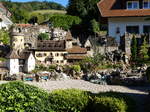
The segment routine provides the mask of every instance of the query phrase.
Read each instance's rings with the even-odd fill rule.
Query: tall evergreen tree
[[[135,34],[132,39],[131,50],[131,59],[132,61],[136,61],[137,59],[137,50],[138,52],[137,47],[137,41],[135,37]]]
[[[149,51],[148,46],[146,39],[146,37],[144,37],[144,40],[140,50],[140,55],[143,60],[146,59],[148,59],[149,55],[148,54],[148,49]]]
[[[91,32],[91,27],[90,29],[91,21],[91,20],[95,19],[97,22],[99,19],[100,14],[98,9],[97,4],[100,0],[69,0],[69,2],[67,10],[67,14],[75,16],[79,16],[82,20],[82,22],[79,26],[79,27],[74,29],[77,34],[79,32],[76,32],[76,29],[80,28],[79,31],[82,35],[83,34],[86,32],[86,34],[88,33],[92,34],[91,33],[93,34],[93,32]]]

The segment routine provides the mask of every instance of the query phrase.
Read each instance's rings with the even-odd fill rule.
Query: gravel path
[[[143,94],[147,95],[148,94],[148,90],[150,90],[150,87],[130,87],[120,86],[108,85],[104,85],[94,84],[86,81],[80,80],[67,80],[63,81],[55,81],[39,82],[27,82],[25,83],[30,84],[46,90],[49,91],[51,91],[57,89],[69,89],[71,88],[80,89],[93,92],[93,93],[104,92],[112,91],[124,93],[135,94],[139,94],[139,95]]]

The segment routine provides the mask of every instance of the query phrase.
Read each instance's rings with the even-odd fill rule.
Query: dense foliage
[[[83,33],[87,32],[86,33],[86,34],[94,32],[92,31],[94,30],[90,28],[94,27],[96,26],[91,26],[95,24],[91,23],[93,24],[90,23],[94,21],[91,20],[99,21],[100,14],[98,9],[97,4],[100,0],[69,0],[69,2],[67,10],[67,14],[75,16],[79,16],[82,20],[82,22],[79,26],[78,32]]]
[[[149,58],[148,51],[149,46],[146,40],[146,37],[144,37],[144,40],[142,45],[140,49],[140,57],[144,60]]]
[[[137,45],[137,41],[134,35],[132,39],[131,50],[131,57],[132,61],[136,61],[137,59],[138,50]]]
[[[98,71],[102,69],[116,68],[121,67],[122,67],[122,63],[121,65],[119,62],[115,64],[114,65],[111,61],[107,60],[105,56],[100,54],[101,53],[98,53],[96,54],[92,57],[87,57],[83,60],[77,63],[76,64],[80,65],[81,69],[82,70],[84,70],[82,71],[86,73],[89,72],[93,72]]]
[[[83,91],[71,89],[72,90],[57,90],[51,93],[49,97],[49,100],[51,104],[53,110],[57,112],[86,112],[86,107],[87,107],[89,102],[89,98],[88,93]]]
[[[98,111],[107,112],[125,112],[127,107],[128,106],[124,104],[126,103],[122,100],[116,99],[118,98],[107,97],[103,97],[99,98],[97,96],[94,100],[93,109],[95,109],[91,112],[100,112]]]
[[[8,82],[10,83],[0,85],[0,111],[3,112],[45,112],[49,110],[50,110],[50,108],[48,104],[48,93],[45,92],[41,90],[36,87],[25,84],[21,82]]]
[[[64,9],[66,8],[61,5],[53,2],[46,2],[48,1],[42,2],[34,1],[32,2],[24,2],[26,3],[18,2],[4,2],[4,4],[9,10],[12,14],[12,19],[14,23],[27,23],[30,18],[31,18],[30,12],[37,10],[53,9],[60,10],[66,10]]]
[[[19,82],[8,82],[10,83],[0,85],[0,111],[3,112],[14,112],[12,111],[19,112],[101,112],[101,110],[105,110],[102,112],[134,112],[133,106],[134,106],[133,102],[128,96],[118,93],[106,93],[94,94],[89,92],[73,89],[62,90],[58,90],[54,91],[49,94],[48,93],[33,86]]]
[[[74,25],[80,24],[81,23],[81,19],[79,17],[67,15],[54,15],[50,17],[49,21],[50,21],[52,26],[55,27],[60,27],[66,30],[67,30],[73,26]]]
[[[96,94],[92,94],[92,93],[79,90],[71,89],[72,90],[68,89],[69,90],[58,90],[51,93],[49,99],[51,103],[52,107],[52,108],[54,111],[65,112],[134,112],[134,101],[129,97],[120,93],[112,93],[112,92]]]
[[[10,43],[10,39],[9,32],[3,29],[1,29],[0,32],[0,40],[3,44],[8,45]]]
[[[41,40],[49,40],[49,35],[46,33],[41,33],[38,35],[38,39]]]

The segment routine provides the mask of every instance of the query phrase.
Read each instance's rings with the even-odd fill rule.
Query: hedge
[[[135,103],[133,99],[128,96],[123,94],[119,93],[112,92],[95,94],[85,91],[78,90],[74,89],[68,89],[66,90],[57,90],[51,93],[50,94],[49,100],[51,103],[52,109],[56,111],[63,112],[134,112],[135,110]]]
[[[49,105],[47,105],[48,103],[48,93],[47,93],[44,91],[39,89],[39,88],[26,84],[25,84],[22,82],[11,82],[4,84],[0,85],[0,112],[44,112],[49,111],[51,110]]]
[[[95,94],[85,91],[78,90],[74,89],[60,90],[56,90],[50,93],[45,92],[45,91],[33,86],[26,84],[25,83],[16,81],[18,82],[10,82],[5,84],[1,84],[0,87],[0,112],[134,112],[135,109],[134,105],[134,101],[129,97],[120,93],[111,93],[113,92]]]
[[[49,99],[50,103],[52,107],[51,108],[56,111],[59,112],[85,112],[87,107],[88,107],[89,99],[89,97],[88,92],[86,92],[79,90],[71,89],[67,89],[69,90],[57,90],[51,93],[50,92]]]

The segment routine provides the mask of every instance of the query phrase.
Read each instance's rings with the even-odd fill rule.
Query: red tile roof
[[[25,27],[29,27],[33,25],[29,24],[16,24],[16,26]]]
[[[150,16],[150,9],[138,9],[134,10],[120,9],[111,9],[116,1],[117,0],[101,0],[97,5],[99,9],[102,16],[103,17],[130,17],[134,16],[132,17],[137,16]]]
[[[82,48],[79,46],[73,46],[72,48],[68,49],[67,50],[68,53],[73,54],[86,54],[87,53],[87,49],[86,48]]]
[[[85,59],[86,56],[82,55],[78,56],[80,55],[68,55],[67,54],[66,59],[73,60],[80,60]]]

